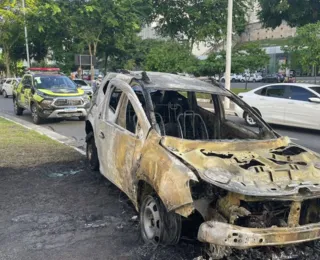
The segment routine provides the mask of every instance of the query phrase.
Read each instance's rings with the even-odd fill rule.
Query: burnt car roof
[[[232,95],[226,90],[218,87],[206,82],[197,79],[173,74],[158,72],[145,72],[149,80],[143,80],[142,75],[143,72],[130,72],[130,74],[110,73],[106,76],[111,80],[113,78],[118,78],[130,84],[133,79],[142,80],[144,88],[148,89],[167,90],[173,90],[192,91],[210,93],[215,93],[228,96]]]

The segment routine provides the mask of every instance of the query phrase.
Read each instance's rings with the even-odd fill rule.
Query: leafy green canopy
[[[192,72],[197,65],[198,60],[191,54],[186,46],[178,43],[174,41],[167,41],[166,43],[164,40],[161,44],[157,45],[150,49],[149,53],[147,55],[146,59],[145,70],[167,72],[171,73],[184,72]]]
[[[281,24],[284,19],[290,26],[295,27],[299,27],[305,25],[309,23],[314,23],[320,20],[320,0],[258,0],[261,8],[259,12],[259,19],[261,20],[265,27],[275,28]]]
[[[285,48],[284,48],[286,52],[294,53],[294,56],[298,57],[297,61],[306,71],[312,66],[320,66],[320,22],[312,24],[308,24],[304,26],[297,29],[297,34]]]
[[[237,48],[233,49],[232,56],[232,67],[231,69],[232,73],[243,73],[247,69],[254,71],[265,67],[268,63],[270,58],[268,54],[256,43],[248,43]],[[215,74],[220,74],[224,72],[225,68],[225,52],[221,52],[219,53],[211,53],[206,60],[200,62],[199,70],[199,74],[206,76],[211,76]]]
[[[186,40],[191,50],[194,43],[210,40],[213,41],[218,41],[225,37],[226,33],[227,19],[227,0],[205,0],[201,1],[197,0],[145,0],[150,7],[150,11],[149,22],[155,21],[159,24],[156,28],[161,35],[175,39]],[[245,29],[246,21],[246,15],[252,0],[238,0],[234,2],[234,30],[239,33]]]

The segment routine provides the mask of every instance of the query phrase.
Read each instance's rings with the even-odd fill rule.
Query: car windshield
[[[34,78],[34,82],[35,88],[39,89],[43,89],[50,90],[56,92],[76,92],[77,90],[77,85],[71,80],[69,78],[65,76],[46,75],[43,75],[39,76],[35,76]]]
[[[153,107],[150,111],[150,118],[154,118],[155,122],[152,124],[157,126],[157,130],[164,136],[171,136],[184,139],[195,140],[225,140],[248,139],[257,140],[272,139],[276,138],[276,134],[261,119],[254,115],[252,111],[242,100],[235,96],[230,97],[219,95],[215,93],[210,94],[190,91],[158,90],[153,92],[149,91]],[[257,127],[249,127],[244,124],[244,121],[233,112],[236,106],[238,106],[255,119],[257,123]],[[226,102],[230,103],[229,107],[225,106]]]
[[[316,93],[320,94],[320,86],[317,86],[309,88],[312,89],[312,90],[318,92]]]
[[[81,80],[74,80],[75,83],[82,86],[87,86],[87,83],[85,81]]]

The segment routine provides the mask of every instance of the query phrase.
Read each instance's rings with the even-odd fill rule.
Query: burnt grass
[[[75,259],[79,260],[86,259],[100,260],[105,259],[117,259],[150,260],[163,259],[168,260],[193,259],[204,254],[204,247],[193,239],[189,237],[183,237],[178,245],[167,247],[144,245],[140,233],[138,215],[128,198],[117,188],[98,173],[91,172],[86,166],[84,158],[71,162],[52,163],[25,168],[0,168],[0,258],[5,260],[18,259],[46,260],[55,259]],[[261,249],[242,251],[235,250],[232,256],[227,258],[231,260],[238,259],[320,259],[318,246],[312,243],[300,247],[279,249]]]

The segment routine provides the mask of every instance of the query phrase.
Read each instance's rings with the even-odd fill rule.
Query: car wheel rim
[[[16,113],[18,109],[17,108],[17,101],[15,99],[14,104],[14,110]]]
[[[32,116],[35,122],[36,120],[37,122],[38,117],[37,113],[37,109],[34,105],[32,108]]]
[[[156,244],[159,243],[160,239],[161,229],[161,222],[159,208],[155,200],[151,197],[150,196],[147,200],[144,210],[143,215],[142,221],[143,229],[145,235],[148,240]]]
[[[255,125],[256,123],[256,122],[250,115],[246,115],[246,121],[247,121],[249,125]]]

